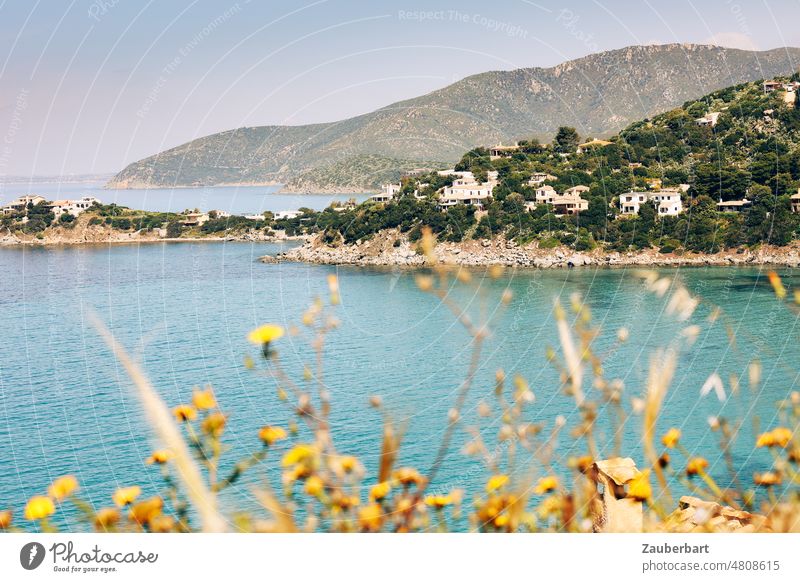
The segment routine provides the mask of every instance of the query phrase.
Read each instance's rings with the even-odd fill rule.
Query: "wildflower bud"
[[[374,408],[380,408],[382,405],[382,401],[381,397],[377,395],[374,395],[369,398],[369,404]]]
[[[509,289],[505,289],[501,297],[501,300],[504,305],[508,305],[511,301],[513,297],[513,292]]]
[[[0,530],[8,529],[11,525],[13,516],[11,510],[4,510],[0,512]]]
[[[451,423],[455,423],[459,420],[460,416],[457,410],[453,408],[448,411],[448,419]]]
[[[484,418],[490,416],[491,412],[490,406],[486,402],[481,401],[477,408],[478,415]]]
[[[472,277],[469,271],[461,267],[456,274],[457,279],[462,283],[467,283],[471,281]]]
[[[629,330],[625,327],[621,327],[617,332],[617,339],[621,342],[626,342],[629,338]]]
[[[420,275],[415,278],[418,288],[424,292],[432,291],[434,284],[434,279],[430,276],[424,275]]]
[[[499,279],[502,275],[504,271],[504,266],[496,264],[489,267],[488,272],[490,278],[495,279]]]

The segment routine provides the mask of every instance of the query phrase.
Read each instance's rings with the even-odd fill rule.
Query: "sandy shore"
[[[756,250],[739,249],[713,254],[685,253],[662,253],[654,249],[635,252],[612,252],[596,249],[589,252],[577,252],[567,247],[542,249],[535,243],[523,247],[501,238],[491,240],[467,241],[459,243],[441,243],[436,246],[437,257],[441,263],[469,266],[499,265],[542,268],[563,268],[589,266],[662,266],[751,265],[768,264],[793,267],[800,267],[800,245],[796,242],[787,247],[762,246]],[[417,251],[417,246],[393,231],[369,241],[353,245],[328,246],[314,238],[275,257],[264,258],[266,263],[276,260],[328,264],[376,266],[422,266],[426,261]]]

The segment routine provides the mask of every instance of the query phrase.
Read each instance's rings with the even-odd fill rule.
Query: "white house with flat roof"
[[[741,212],[747,209],[752,206],[752,202],[746,198],[738,200],[721,201],[716,204],[718,212]]]
[[[676,216],[683,212],[681,193],[679,190],[660,190],[651,192],[641,192],[633,191],[621,194],[619,198],[620,211],[622,215],[638,215],[641,205],[647,202],[654,202],[656,206],[656,211],[659,216]]]
[[[557,177],[543,172],[537,172],[533,173],[528,181],[528,185],[533,186],[538,186],[542,184],[546,181],[552,181],[557,180]]]
[[[391,184],[385,184],[381,186],[381,192],[370,197],[370,200],[377,202],[386,202],[390,201],[398,195],[399,195],[402,190],[402,183]]]
[[[565,195],[554,197],[550,203],[554,209],[554,214],[563,216],[564,215],[572,215],[577,214],[588,209],[588,201],[584,200],[578,195]]]
[[[800,213],[800,189],[798,189],[798,193],[794,194],[790,197],[791,209],[792,213]]]

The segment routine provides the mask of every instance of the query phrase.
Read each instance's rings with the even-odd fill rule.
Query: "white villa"
[[[446,208],[461,203],[476,206],[482,209],[486,200],[491,196],[494,188],[497,184],[498,175],[497,171],[489,171],[487,182],[478,182],[471,172],[463,172],[451,174],[460,176],[454,180],[452,185],[444,188],[439,197],[439,207]]]
[[[0,214],[11,214],[16,212],[20,212],[26,209],[29,204],[36,206],[46,201],[44,197],[37,195],[25,195],[27,196],[22,196],[12,201],[7,205],[0,208]]]
[[[632,191],[620,195],[619,202],[622,215],[638,215],[641,205],[649,201],[655,202],[658,216],[676,216],[683,212],[681,193],[679,190],[659,190],[654,192],[640,192]]]
[[[381,193],[371,196],[370,199],[376,202],[387,202],[391,200],[395,197],[400,193],[402,189],[402,183],[392,184],[388,184],[382,185],[381,189],[382,189]]]
[[[800,213],[800,189],[798,189],[798,193],[792,195],[790,199],[791,207],[791,211],[794,213]]]
[[[77,200],[72,200],[66,199],[53,201],[47,204],[47,206],[58,220],[62,214],[69,214],[76,217],[83,212],[96,204],[101,204],[100,200],[94,197],[87,196]]]
[[[573,195],[556,196],[550,203],[554,208],[554,214],[562,216],[577,214],[588,209],[588,201],[582,199],[578,194]]]

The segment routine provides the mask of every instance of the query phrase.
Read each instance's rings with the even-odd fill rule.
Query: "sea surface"
[[[113,203],[133,209],[166,212],[180,212],[184,210],[197,208],[202,211],[221,210],[236,214],[259,214],[265,211],[290,211],[305,207],[320,211],[335,201],[342,202],[354,197],[359,203],[367,198],[369,194],[293,194],[279,193],[280,186],[243,186],[196,188],[141,189],[135,190],[103,189],[103,182],[72,183],[31,181],[27,182],[0,184],[0,207],[22,195],[37,194],[49,200],[78,198],[92,195],[107,204]]]
[[[68,473],[78,476],[84,496],[97,507],[109,505],[114,488],[140,483],[148,495],[162,490],[158,470],[144,464],[155,445],[129,381],[89,321],[94,312],[135,356],[170,407],[189,400],[194,386],[212,385],[230,418],[226,433],[229,463],[258,448],[257,430],[266,423],[286,426],[291,414],[277,398],[273,379],[244,367],[245,356],[257,356],[257,349],[246,342],[247,331],[267,321],[291,326],[316,296],[327,297],[326,276],[339,275],[342,302],[335,312],[341,326],[328,337],[323,379],[332,396],[335,443],[341,453],[358,455],[365,463],[369,484],[375,480],[381,431],[381,415],[367,404],[371,395],[380,395],[392,417],[405,427],[400,461],[427,470],[434,457],[472,353],[469,337],[444,303],[417,290],[413,271],[292,264],[261,264],[256,257],[281,250],[279,245],[240,243],[164,243],[147,245],[28,248],[0,248],[0,509],[11,506],[20,520],[26,498],[44,492],[53,478]],[[651,359],[686,327],[666,313],[666,300],[646,290],[631,270],[588,269],[507,271],[500,279],[487,279],[483,270],[474,271],[472,286],[454,285],[448,297],[478,319],[482,310],[493,315],[492,334],[485,344],[476,378],[463,411],[463,426],[480,426],[487,443],[495,443],[497,417],[481,418],[477,411],[481,400],[491,404],[496,369],[526,377],[536,397],[526,416],[550,432],[561,415],[567,420],[556,450],[560,457],[585,453],[585,445],[568,435],[578,422],[573,401],[560,392],[558,371],[544,359],[548,346],[558,347],[553,312],[555,297],[568,304],[574,293],[585,298],[602,333],[595,343],[607,378],[624,382],[626,406],[644,390]],[[681,354],[677,375],[666,397],[658,431],[678,426],[691,453],[706,456],[722,483],[726,479],[716,433],[709,430],[708,417],[745,419],[732,453],[742,481],[749,483],[753,472],[766,469],[771,459],[766,451],[753,449],[753,420],[770,429],[777,424],[775,403],[798,388],[798,319],[777,301],[760,269],[709,267],[660,271],[700,296],[701,303],[690,322],[702,328],[693,349]],[[481,491],[489,474],[477,460],[460,452],[469,437],[459,428],[446,462],[434,485],[437,490],[464,488],[468,495]],[[267,478],[280,488],[276,466],[286,444],[221,497],[224,508],[256,507],[250,488]],[[306,334],[282,338],[276,345],[287,371],[301,382],[303,364],[313,361]],[[638,417],[624,427],[625,452],[642,465]],[[727,397],[722,403],[714,393],[700,397],[701,386],[713,372],[723,379]],[[755,392],[747,387],[747,365],[755,359],[761,360],[763,381]],[[56,520],[67,529],[79,528],[74,511],[65,508]],[[611,441],[606,410],[600,409],[601,443]],[[797,270],[781,269],[786,285],[798,288]],[[506,288],[515,294],[510,306],[498,308],[498,299]],[[618,347],[616,337],[620,327],[629,330],[629,340]],[[719,306],[723,314],[712,324],[707,317]],[[529,465],[530,454],[518,452],[519,463]]]

